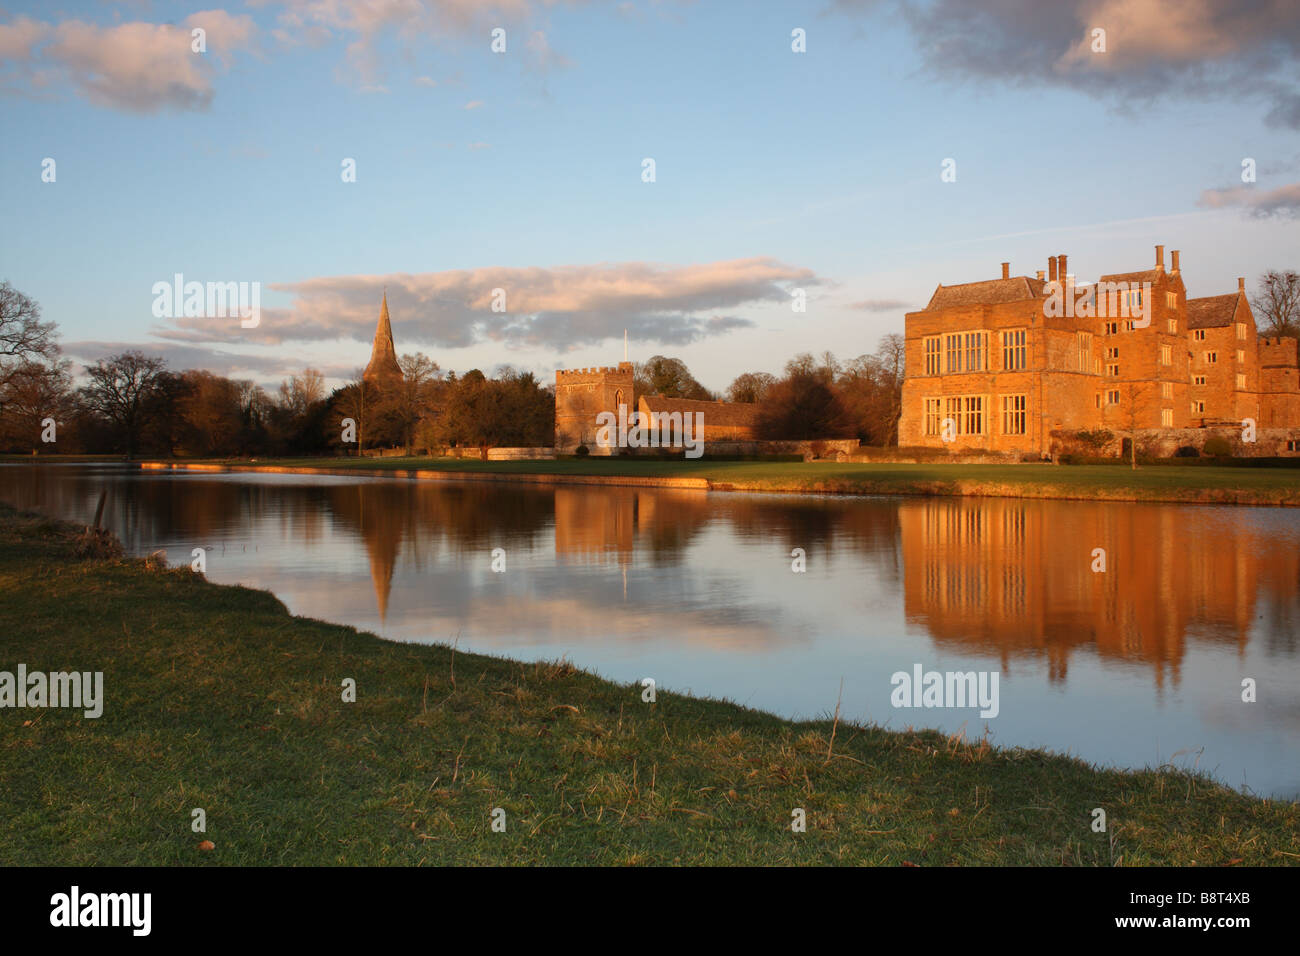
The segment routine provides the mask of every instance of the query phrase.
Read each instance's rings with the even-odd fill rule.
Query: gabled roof
[[[757,422],[759,405],[751,403],[738,403],[718,402],[671,398],[659,395],[641,395],[637,403],[644,406],[645,410],[653,413],[658,412],[699,412],[703,414],[705,426],[750,426]]]
[[[1153,284],[1165,273],[1154,268],[1140,271],[1102,275],[1098,278],[1098,282],[1120,282],[1135,283],[1149,282]]]
[[[1239,292],[1187,300],[1188,328],[1199,329],[1228,326],[1233,323],[1239,303]]]
[[[1024,276],[1003,279],[995,279],[949,286],[939,285],[923,311],[933,311],[950,308],[977,305],[989,305],[1022,300],[1032,300],[1045,294],[1043,281]]]

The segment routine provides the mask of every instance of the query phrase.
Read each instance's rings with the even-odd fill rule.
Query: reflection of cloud
[[[210,319],[177,317],[175,327],[157,333],[161,338],[193,342],[279,342],[345,339],[369,342],[374,330],[377,303],[386,286],[396,334],[401,341],[454,349],[488,341],[567,350],[619,337],[625,328],[636,341],[681,345],[753,325],[752,321],[721,311],[759,302],[788,300],[785,284],[816,285],[821,281],[808,269],[788,266],[766,257],[681,266],[663,266],[644,262],[528,268],[492,267],[436,273],[330,277],[270,285],[272,289],[293,291],[298,296],[290,309],[263,308],[259,327],[243,330],[236,319],[223,324]],[[497,289],[503,290],[507,312],[492,311]]]
[[[1202,193],[1198,204],[1209,208],[1240,207],[1257,217],[1267,217],[1271,215],[1292,216],[1300,212],[1300,181],[1271,190],[1260,190],[1248,185],[1206,190]]]

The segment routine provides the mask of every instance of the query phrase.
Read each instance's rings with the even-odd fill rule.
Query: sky
[[[447,371],[512,366],[553,382],[555,369],[613,364],[628,357],[677,356],[713,391],[747,370],[778,373],[795,353],[830,351],[843,360],[871,352],[942,284],[998,278],[1001,262],[1030,277],[1063,252],[1079,280],[1152,266],[1155,244],[1178,250],[1190,297],[1227,293],[1269,268],[1300,268],[1300,7],[1294,0],[819,0],[815,2],[503,0],[266,0],[215,7],[148,2],[0,3],[0,277],[37,301],[76,366],[130,347],[164,356],[174,368],[199,368],[272,385],[310,364],[337,386],[364,367],[385,289],[399,353],[423,351]],[[261,314],[251,329],[236,316],[157,316],[154,285],[184,281],[259,283]]]

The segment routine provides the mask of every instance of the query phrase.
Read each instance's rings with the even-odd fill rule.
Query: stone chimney
[[[1009,262],[1001,263],[1002,274],[1001,279],[1009,279]]]
[[[1155,245],[1156,255],[1156,270],[1160,272],[1164,271],[1164,245]]]
[[[1045,278],[1045,274],[1044,270],[1037,270],[1037,279],[1042,282]]]
[[[1245,282],[1244,277],[1238,277],[1238,293],[1245,293]]]
[[[1049,281],[1057,281],[1057,260],[1055,256],[1051,256],[1049,259]]]
[[[1067,258],[1065,254],[1058,255],[1058,278],[1064,283],[1067,277]]]
[[[1173,274],[1178,274],[1180,271],[1179,254],[1179,250],[1173,250],[1171,253],[1171,270]]]

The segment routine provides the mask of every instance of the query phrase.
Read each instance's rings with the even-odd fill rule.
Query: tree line
[[[402,382],[385,385],[364,381],[359,372],[345,385],[327,392],[322,373],[309,367],[270,391],[250,380],[228,378],[203,370],[171,370],[163,359],[131,349],[85,366],[83,384],[74,383],[71,362],[61,357],[56,324],[42,320],[39,305],[6,282],[0,282],[0,451],[207,457],[308,456],[397,447],[414,454],[452,447],[475,449],[485,457],[489,447],[546,447],[554,442],[554,387],[507,366],[491,377],[476,369],[457,376],[419,352],[401,356]],[[796,355],[778,376],[761,370],[741,374],[720,394],[705,389],[681,359],[657,355],[633,366],[635,394],[757,404],[757,438],[777,440],[853,438],[875,446],[896,445],[904,369],[904,337],[889,333],[874,352],[841,362],[830,353]],[[1271,270],[1261,276],[1251,302],[1261,334],[1300,337],[1300,273]]]

